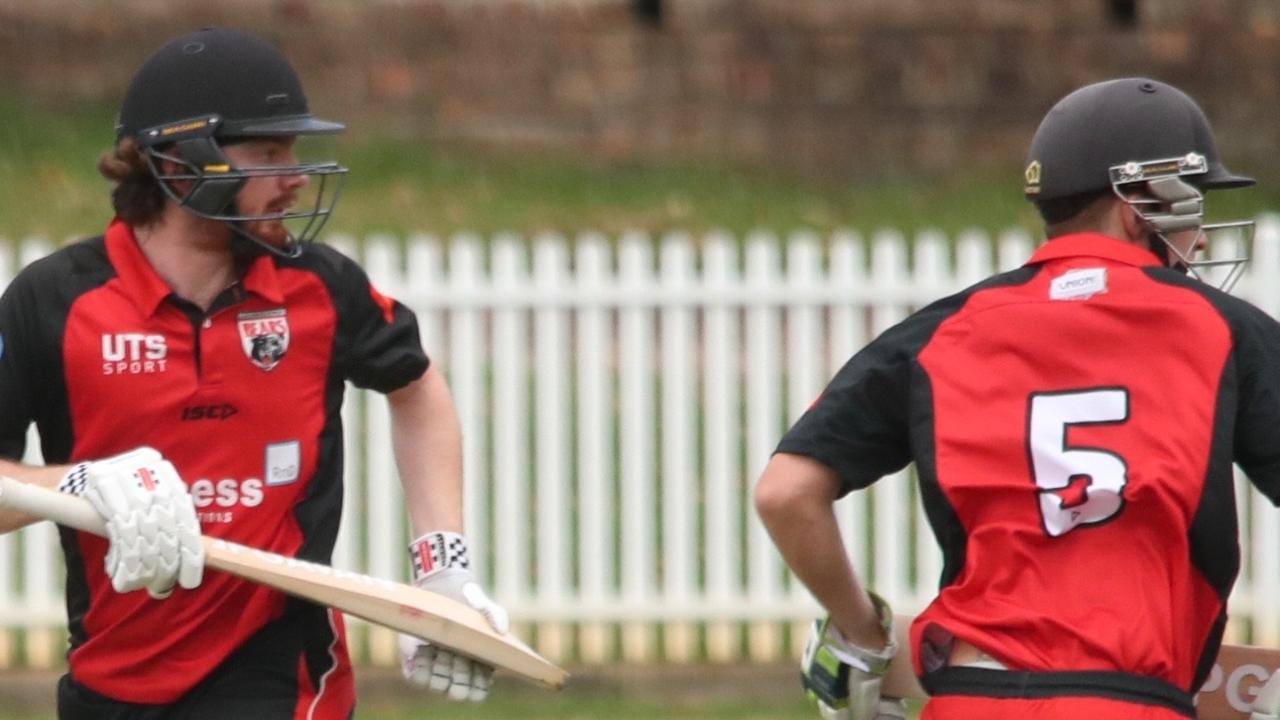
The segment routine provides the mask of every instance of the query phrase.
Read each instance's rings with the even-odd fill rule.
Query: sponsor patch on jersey
[[[285,308],[266,311],[239,313],[237,324],[244,352],[250,361],[264,371],[270,371],[282,360],[288,349],[290,338],[290,333]]]
[[[1082,300],[1107,291],[1107,272],[1105,268],[1083,268],[1069,271],[1051,281],[1049,295],[1050,300]]]
[[[101,335],[102,357],[102,370],[104,375],[135,375],[161,373],[167,371],[167,342],[163,334],[131,333],[105,333]]]
[[[300,441],[295,440],[270,444],[266,445],[264,475],[268,486],[274,486],[292,483],[298,479],[300,472]]]

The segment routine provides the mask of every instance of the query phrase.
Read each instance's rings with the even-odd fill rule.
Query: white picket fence
[[[467,476],[466,519],[482,576],[536,647],[553,658],[579,662],[771,660],[794,654],[804,635],[798,626],[818,610],[806,591],[789,577],[750,506],[750,488],[782,433],[856,349],[917,307],[1027,259],[1033,240],[1014,230],[994,239],[977,231],[950,238],[932,232],[905,239],[900,233],[753,235],[580,236],[408,238],[331,239],[360,257],[379,288],[417,310],[425,347],[448,377],[463,422]],[[334,564],[388,578],[406,577],[405,525],[399,484],[395,481],[385,400],[374,393],[352,392],[345,407],[348,498]],[[854,563],[903,612],[921,608],[935,591],[941,563],[907,471],[839,503]],[[59,550],[47,524],[0,538],[0,627],[0,663],[38,665],[58,664],[64,639]],[[1239,478],[1244,571],[1232,601],[1232,640],[1280,644],[1280,514]],[[1280,218],[1264,215],[1260,220],[1252,263],[1236,292],[1280,314]],[[372,662],[390,662],[394,655],[391,633],[356,624],[356,654]],[[22,243],[18,264],[48,252],[47,243]],[[0,256],[0,281],[11,277],[13,262]]]

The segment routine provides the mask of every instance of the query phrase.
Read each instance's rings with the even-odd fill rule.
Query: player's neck
[[[230,229],[223,222],[200,218],[180,209],[170,208],[159,221],[149,226],[134,228],[139,246],[151,265],[177,296],[207,310],[219,293],[236,280],[236,266],[232,248]]]

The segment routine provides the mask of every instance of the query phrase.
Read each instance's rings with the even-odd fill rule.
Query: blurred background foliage
[[[1022,199],[1018,167],[988,168],[944,174],[882,170],[852,177],[815,174],[727,162],[608,161],[555,150],[510,150],[452,145],[404,131],[379,131],[377,127],[332,138],[308,138],[299,146],[304,160],[337,160],[351,169],[336,214],[326,230],[362,236],[379,231],[403,236],[420,231],[444,236],[460,231],[537,233],[545,230],[571,234],[592,230],[608,233],[727,230],[740,234],[761,228],[774,231],[851,229],[865,233],[888,227],[909,232],[934,227],[951,233],[973,227],[996,231],[1016,225],[1037,233],[1040,225],[1032,207]],[[24,102],[16,93],[0,92],[0,229],[7,239],[40,236],[58,241],[101,232],[110,216],[109,184],[95,172],[96,159],[111,144],[114,109],[103,103]],[[1273,182],[1256,189],[1214,194],[1208,204],[1211,217],[1236,217],[1280,208],[1280,189]]]

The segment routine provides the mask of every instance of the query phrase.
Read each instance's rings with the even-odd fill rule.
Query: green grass
[[[506,230],[528,234],[545,230],[572,233],[592,229],[615,233],[634,228],[656,233],[676,228],[698,232],[721,227],[739,234],[759,227],[776,230],[850,228],[868,233],[884,226],[914,230],[933,226],[951,232],[971,227],[1002,229],[1016,223],[1037,231],[1037,216],[1020,195],[1020,168],[1011,164],[927,178],[905,172],[860,173],[853,177],[806,177],[767,169],[692,162],[660,165],[631,162],[606,163],[555,152],[500,152],[441,146],[367,118],[351,118],[352,131],[336,138],[310,139],[301,147],[305,159],[337,159],[352,169],[330,230],[356,234],[424,231],[447,235],[464,228],[486,234]],[[96,157],[111,144],[114,108],[101,104],[50,105],[46,100],[33,106],[0,89],[0,234],[11,238],[37,234],[56,239],[99,232],[109,217],[108,186],[95,171]],[[1280,207],[1280,189],[1272,188],[1217,194],[1209,202],[1212,216],[1232,217]]]
[[[561,695],[539,700],[524,698],[504,698],[498,693],[482,704],[459,704],[424,697],[420,703],[393,703],[365,701],[356,712],[356,720],[406,720],[428,717],[434,720],[633,720],[813,720],[819,714],[808,705],[799,691],[785,692],[780,688],[776,698],[728,699],[664,702],[656,698],[648,699],[596,697],[578,698],[571,695]]]
[[[407,720],[421,718],[446,720],[815,720],[819,715],[804,697],[791,664],[782,665],[688,666],[684,667],[618,666],[576,672],[564,690],[552,693],[501,676],[487,701],[480,703],[458,703],[406,684],[395,669],[361,667],[356,670],[359,687],[356,720]],[[0,720],[35,720],[53,717],[54,686],[61,671],[10,671],[0,674]]]

